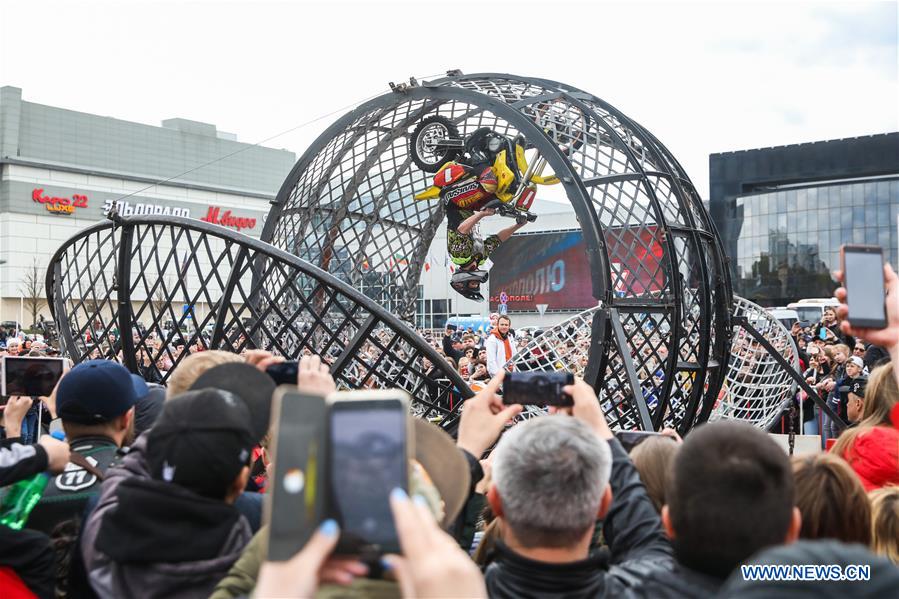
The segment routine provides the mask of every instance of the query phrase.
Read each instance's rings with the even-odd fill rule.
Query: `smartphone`
[[[506,373],[503,382],[503,403],[508,405],[515,404],[527,405],[568,407],[573,405],[573,399],[562,391],[563,386],[574,384],[574,377],[572,373],[566,372],[518,372]]]
[[[265,520],[269,525],[268,560],[287,561],[304,547],[325,516],[326,496],[322,475],[327,462],[327,409],[324,397],[299,392],[296,387],[279,386],[275,391],[272,402],[272,415],[274,426],[270,448],[273,471],[270,475],[265,501]]]
[[[3,375],[0,384],[0,395],[7,396],[19,395],[24,396],[49,396],[62,376],[64,367],[64,358],[58,357],[19,357],[6,355],[2,357],[2,365]]]
[[[650,431],[635,431],[616,431],[614,434],[626,451],[629,452],[635,447],[650,437],[665,437],[674,440],[669,435],[661,435],[661,433]]]
[[[272,364],[266,368],[266,372],[274,381],[278,385],[296,385],[298,374],[298,361],[285,361],[280,363]]]
[[[840,248],[842,268],[849,312],[848,319],[854,327],[881,329],[887,326],[885,302],[885,293],[883,271],[884,266],[882,248],[878,246],[860,245],[844,245]]]
[[[328,398],[329,515],[340,524],[341,534],[335,553],[343,555],[371,556],[401,552],[388,497],[395,487],[408,491],[409,466],[413,441],[409,411],[410,397],[400,390],[378,391],[333,392]]]

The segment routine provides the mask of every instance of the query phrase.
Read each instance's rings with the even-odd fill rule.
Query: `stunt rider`
[[[475,131],[466,141],[463,157],[444,165],[434,178],[434,186],[417,195],[415,199],[430,199],[439,196],[443,199],[447,218],[447,250],[458,270],[451,278],[451,287],[465,297],[480,301],[483,297],[480,292],[480,285],[488,279],[488,272],[479,269],[498,246],[529,221],[526,214],[516,216],[516,224],[482,240],[478,230],[478,223],[484,218],[496,214],[495,206],[512,198],[521,184],[521,172],[516,150],[523,153],[524,140],[521,135],[514,142],[488,128],[482,128]]]

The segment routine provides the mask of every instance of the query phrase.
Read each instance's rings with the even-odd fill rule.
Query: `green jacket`
[[[268,526],[263,526],[253,537],[226,576],[218,584],[209,599],[234,599],[251,596],[263,561],[268,541]],[[398,584],[390,581],[362,579],[355,580],[352,585],[345,587],[337,585],[323,585],[316,595],[316,599],[334,599],[348,597],[380,599],[397,599],[401,597]]]

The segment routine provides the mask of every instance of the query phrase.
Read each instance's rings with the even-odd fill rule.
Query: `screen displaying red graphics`
[[[546,304],[547,310],[582,310],[598,304],[592,293],[591,275],[581,231],[573,231],[514,236],[501,245],[490,257],[494,264],[489,276],[490,310],[495,312],[504,299],[508,310],[538,311],[538,304]],[[609,229],[604,233],[612,265],[614,293],[619,296],[630,296],[661,292],[665,286],[663,270],[660,261],[664,253],[655,227],[636,227],[624,229]]]
[[[490,311],[498,310],[503,298],[509,310],[521,310],[536,311],[538,304],[547,304],[547,309],[585,309],[595,306],[597,302],[593,297],[589,268],[580,231],[514,236],[499,246],[490,257],[494,264],[489,275]]]

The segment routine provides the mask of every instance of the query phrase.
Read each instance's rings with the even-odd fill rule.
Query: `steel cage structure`
[[[732,292],[721,243],[708,214],[686,173],[666,148],[647,130],[596,96],[559,82],[501,74],[451,75],[434,81],[395,86],[393,91],[365,103],[335,122],[305,152],[282,185],[263,229],[262,239],[306,260],[372,296],[393,312],[408,318],[414,308],[417,286],[426,255],[445,214],[440,203],[416,202],[411,196],[430,185],[430,176],[414,165],[407,144],[410,133],[426,116],[441,115],[453,122],[463,136],[483,126],[509,136],[524,134],[532,158],[539,153],[558,177],[581,228],[592,276],[591,286],[599,307],[591,316],[588,363],[583,374],[598,392],[611,427],[656,430],[669,425],[683,432],[708,419],[725,376],[730,344]]]
[[[53,256],[45,278],[48,303],[59,329],[61,350],[75,361],[104,357],[115,359],[149,380],[165,382],[186,357],[196,350],[220,349],[235,353],[252,348],[266,349],[293,359],[309,352],[323,357],[340,388],[401,388],[413,396],[413,413],[454,431],[462,400],[472,395],[464,381],[423,338],[387,310],[343,282],[297,257],[224,227],[186,218],[165,216],[115,217],[84,229],[61,246]]]

